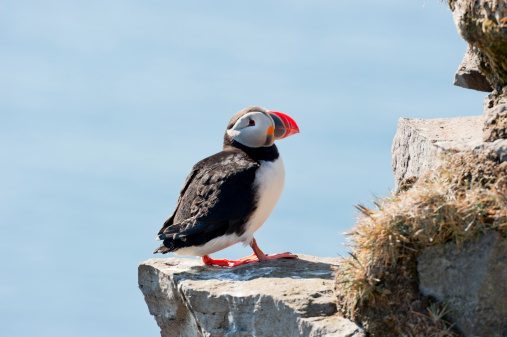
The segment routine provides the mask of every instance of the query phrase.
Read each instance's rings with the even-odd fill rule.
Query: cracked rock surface
[[[201,261],[196,259],[164,258],[146,260],[139,265],[139,287],[143,293],[149,309],[161,329],[161,336],[233,336],[340,336],[359,337],[365,336],[363,329],[354,323],[336,315],[336,298],[333,291],[334,280],[332,267],[340,262],[340,258],[321,258],[299,255],[299,259],[282,259],[230,268],[203,265]]]
[[[441,246],[433,246],[425,249],[418,262],[418,270],[421,290],[424,295],[431,296],[448,305],[448,318],[467,336],[507,336],[507,300],[505,296],[507,292],[507,241],[499,232],[491,231],[479,239],[465,244],[459,247],[454,243],[448,243]]]

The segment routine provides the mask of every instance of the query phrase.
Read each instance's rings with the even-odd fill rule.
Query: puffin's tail
[[[177,250],[172,241],[172,240],[167,239],[165,240],[164,240],[162,245],[160,245],[154,252],[153,250],[153,254],[160,253],[164,254],[172,252],[176,250]]]
[[[181,248],[188,246],[185,242],[187,241],[188,237],[193,235],[193,234],[202,232],[205,229],[213,229],[215,225],[211,226],[205,223],[198,223],[192,218],[185,220],[171,226],[171,228],[167,228],[163,231],[159,231],[159,235],[157,236],[156,240],[164,242],[159,248],[154,251],[154,253],[163,253],[163,254],[175,251]]]

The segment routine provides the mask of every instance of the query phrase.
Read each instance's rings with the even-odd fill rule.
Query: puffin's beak
[[[295,121],[289,116],[285,114],[279,112],[273,111],[269,111],[268,113],[273,120],[275,124],[274,135],[274,139],[276,140],[285,138],[289,136],[300,132],[298,127]]]

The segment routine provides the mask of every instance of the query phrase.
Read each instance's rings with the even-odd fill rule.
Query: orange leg
[[[290,253],[288,252],[272,255],[267,255],[263,253],[257,245],[255,239],[253,239],[251,245],[252,248],[259,261],[265,261],[277,259],[282,258],[296,258],[299,256]]]
[[[292,254],[288,252],[274,255],[267,255],[263,253],[257,245],[255,238],[250,245],[255,253],[244,258],[237,260],[217,259],[213,259],[206,255],[201,258],[204,264],[211,265],[215,265],[229,267],[233,267],[254,262],[261,261],[265,261],[282,258],[297,258],[297,255]]]

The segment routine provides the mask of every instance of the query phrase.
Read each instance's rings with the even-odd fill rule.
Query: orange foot
[[[242,258],[238,260],[217,259],[213,259],[206,255],[201,258],[204,264],[211,265],[215,265],[229,267],[233,267],[250,263],[260,261],[265,261],[283,258],[297,258],[298,256],[287,252],[279,254],[271,255],[267,255],[262,252],[257,245],[255,239],[252,240],[251,246],[255,253],[247,257]]]
[[[206,255],[202,257],[202,261],[206,264],[209,265],[213,265],[229,267],[233,267],[257,261],[257,257],[253,254],[253,256],[246,257],[238,260],[218,259],[213,259]]]
[[[250,256],[237,260],[219,259],[213,259],[206,255],[201,258],[203,262],[208,265],[213,265],[229,267],[234,267],[254,262],[271,260],[283,258],[297,258],[298,256],[287,252],[283,253],[274,255],[264,255],[262,259],[259,259],[254,253]]]

